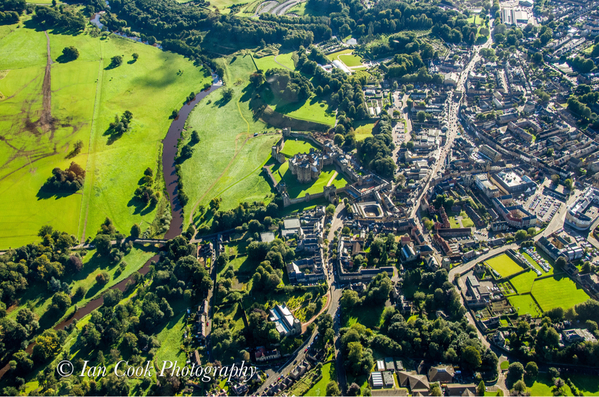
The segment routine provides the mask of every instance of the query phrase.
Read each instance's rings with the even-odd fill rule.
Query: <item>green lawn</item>
[[[523,273],[510,279],[510,283],[512,284],[518,294],[531,292],[533,286],[534,280],[538,277],[537,274],[532,271],[527,272]]]
[[[576,287],[576,283],[566,276],[555,276],[548,278],[538,280],[533,284],[532,293],[544,312],[556,307],[561,307],[566,310],[590,298],[583,289]]]
[[[188,131],[197,130],[201,139],[192,157],[184,162],[181,167],[181,174],[189,201],[185,207],[185,221],[187,225],[193,209],[199,204],[207,205],[214,196],[223,198],[220,209],[230,209],[245,201],[265,201],[271,192],[270,186],[261,173],[262,167],[268,159],[272,146],[279,138],[273,129],[268,129],[264,123],[254,119],[249,106],[249,98],[242,93],[249,82],[249,76],[255,69],[251,57],[249,55],[216,60],[225,68],[225,80],[234,91],[233,99],[223,104],[221,91],[217,90],[209,95],[197,105],[188,119],[187,127]],[[266,130],[270,134],[261,134]],[[254,137],[254,133],[260,134]]]
[[[385,307],[374,307],[369,310],[363,310],[357,309],[349,312],[345,311],[342,316],[342,322],[344,327],[351,327],[353,324],[358,323],[372,329],[378,329],[381,323],[381,318],[384,308]]]
[[[311,183],[299,183],[296,178],[289,169],[289,163],[288,161],[280,165],[276,163],[271,169],[272,174],[279,183],[282,179],[286,183],[288,193],[291,198],[304,197],[306,193],[313,194],[322,192],[324,187],[330,184],[336,186],[337,188],[341,188],[347,185],[347,180],[338,172],[335,176],[336,171],[333,165],[324,166],[318,179]]]
[[[290,139],[285,141],[283,149],[281,152],[286,156],[284,157],[290,158],[294,156],[299,153],[309,153],[311,149],[320,150],[308,141],[295,139]]]
[[[518,315],[522,315],[529,314],[533,317],[538,317],[541,315],[541,311],[538,306],[534,301],[530,294],[523,295],[518,295],[510,296],[507,298],[511,304],[518,313]]]
[[[321,369],[322,377],[311,389],[306,392],[305,396],[326,396],[326,388],[327,384],[332,380],[330,379],[335,379],[334,374],[334,370],[333,363],[328,363],[323,365]]]
[[[185,314],[186,306],[185,301],[181,300],[173,304],[171,301],[171,306],[174,312],[174,316],[168,321],[164,327],[155,337],[162,343],[156,352],[155,361],[158,365],[158,370],[161,370],[163,361],[168,360],[175,361],[175,360],[182,364],[186,362],[185,352],[181,348],[184,340],[183,338],[186,325]]]
[[[51,71],[51,90],[52,116],[55,121],[54,132],[33,131],[30,126],[39,119],[42,106],[41,90],[46,60],[46,39],[43,32],[24,28],[7,30],[3,27],[0,40],[0,70],[9,70],[0,82],[0,91],[5,97],[0,108],[0,128],[7,143],[0,154],[0,229],[1,248],[14,247],[34,241],[41,225],[48,224],[78,236],[94,236],[101,222],[109,215],[119,231],[128,232],[133,223],[143,223],[143,227],[152,222],[157,212],[152,208],[138,208],[130,202],[143,171],[149,166],[156,171],[161,144],[171,121],[167,118],[172,110],[180,107],[191,90],[199,91],[209,79],[203,71],[181,56],[164,52],[156,48],[113,36],[104,40],[83,34],[76,36],[49,34],[52,59],[57,60],[64,47],[72,45],[79,49],[80,59],[67,63],[54,62]],[[77,193],[64,196],[37,194],[54,167],[67,168],[71,160],[83,166],[87,173],[84,189]],[[111,145],[104,134],[116,114],[121,114],[126,109],[133,113],[132,129]],[[82,153],[71,159],[65,158],[77,140],[84,142]],[[124,60],[120,68],[106,69],[114,55],[122,55]],[[133,52],[140,54],[138,62],[130,63]]]
[[[482,25],[484,19],[477,15],[472,15],[474,16],[471,16],[467,19],[468,23],[474,23],[477,25]]]
[[[374,128],[375,124],[376,123],[368,122],[355,122],[354,124],[356,139],[358,141],[362,141],[368,137],[372,136],[372,129]]]
[[[523,270],[523,268],[509,257],[507,254],[503,254],[487,260],[486,263],[499,273],[501,277],[507,277]]]
[[[286,67],[291,70],[295,70],[295,66],[292,58],[293,52],[288,52],[290,53],[280,54],[276,56],[268,56],[260,58],[253,56],[257,66],[265,72],[270,69],[278,68],[279,69],[283,69]]]

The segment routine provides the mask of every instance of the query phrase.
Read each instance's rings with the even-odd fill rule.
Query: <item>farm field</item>
[[[134,223],[150,224],[156,215],[155,208],[137,208],[130,200],[145,169],[149,167],[156,171],[161,144],[170,123],[168,116],[173,109],[180,107],[190,90],[199,91],[211,79],[189,61],[180,56],[112,35],[103,40],[84,34],[74,36],[49,34],[51,64],[51,85],[46,95],[50,97],[52,128],[42,128],[38,121],[42,113],[42,86],[46,62],[47,44],[44,32],[24,28],[15,30],[13,25],[10,30],[3,26],[0,36],[0,52],[5,55],[0,60],[0,70],[8,71],[0,81],[0,90],[6,98],[0,107],[0,128],[10,146],[5,146],[0,155],[3,165],[0,170],[0,238],[3,248],[19,246],[34,240],[40,227],[46,223],[80,237],[94,236],[99,225],[108,215],[119,230],[127,233]],[[55,167],[66,169],[72,161],[86,169],[86,179],[83,190],[67,195],[50,195],[39,190]],[[116,114],[121,115],[126,109],[133,113],[132,129],[111,143],[105,133]],[[63,48],[72,45],[78,48],[80,56],[77,60],[66,63],[56,62]],[[66,158],[77,140],[84,142],[81,153],[72,158]],[[114,55],[123,55],[123,64],[115,68],[108,68]],[[133,52],[139,53],[139,61],[131,62]]]
[[[318,179],[310,184],[309,183],[303,184],[298,182],[296,177],[290,172],[289,168],[288,161],[280,165],[278,163],[272,167],[271,171],[276,180],[279,181],[283,180],[286,184],[288,193],[291,198],[303,197],[306,193],[313,194],[322,192],[324,187],[330,184],[340,188],[344,187],[349,182],[339,173],[336,174],[335,167],[331,165],[323,167],[322,171]]]
[[[521,266],[515,262],[506,254],[503,254],[487,260],[486,263],[499,273],[501,277],[508,277],[514,274],[523,270]]]
[[[581,289],[567,276],[556,276],[539,280],[533,284],[532,293],[544,312],[556,307],[561,307],[565,310],[585,301],[590,298],[585,291]]]
[[[520,316],[524,315],[529,314],[533,317],[539,317],[541,314],[541,310],[535,302],[530,294],[520,295],[510,296],[507,298],[510,303],[518,313]]]
[[[214,91],[198,104],[188,118],[187,131],[196,130],[201,139],[191,158],[184,161],[181,166],[181,175],[189,201],[185,207],[185,221],[187,225],[197,205],[206,205],[214,196],[223,198],[220,208],[226,210],[236,206],[243,201],[265,200],[271,193],[270,185],[261,174],[262,165],[268,160],[272,145],[280,138],[273,129],[268,129],[262,121],[254,121],[252,112],[249,108],[249,98],[243,97],[243,90],[249,82],[249,74],[255,70],[251,56],[237,56],[233,62],[229,59],[218,59],[225,68],[225,80],[235,93],[228,103],[223,103],[220,90]],[[230,83],[241,80],[241,84]],[[260,133],[255,138],[253,133]]]

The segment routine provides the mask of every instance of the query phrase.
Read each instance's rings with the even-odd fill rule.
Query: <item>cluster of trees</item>
[[[215,201],[214,205],[211,204],[209,209],[213,214],[212,230],[215,231],[229,230],[240,226],[246,230],[249,228],[249,222],[256,220],[258,224],[254,222],[252,224],[261,228],[263,225],[268,227],[278,213],[278,205],[272,202],[267,205],[263,202],[258,202],[250,203],[246,202],[240,203],[235,209],[224,211],[218,211],[218,201]],[[203,230],[200,227],[200,231],[206,232],[209,230]]]
[[[277,269],[282,269],[287,261],[288,262],[293,260],[295,256],[295,252],[293,248],[289,247],[285,242],[279,239],[275,239],[269,243],[254,241],[249,244],[247,250],[249,260],[250,259],[257,262],[268,261],[270,265]]]
[[[153,177],[153,170],[148,167],[144,172],[144,176],[141,180],[140,186],[135,190],[134,196],[141,201],[146,205],[151,204],[149,205],[155,206],[158,202],[160,198],[160,192],[154,190],[153,186],[154,182]]]
[[[270,69],[265,73],[266,81],[274,95],[288,102],[306,101],[311,95],[314,88],[310,81],[299,73],[283,69]]]
[[[20,14],[15,11],[0,11],[0,25],[7,25],[14,24],[18,22],[19,22],[19,15]]]
[[[437,310],[442,310],[452,318],[457,319],[462,317],[465,313],[465,309],[461,303],[459,294],[455,287],[448,279],[448,272],[444,269],[440,269],[433,272],[423,272],[420,268],[406,271],[404,278],[404,285],[417,286],[417,290],[412,297],[407,297],[413,299],[417,310],[422,314],[431,313]]]
[[[569,65],[575,70],[581,73],[590,73],[595,70],[596,66],[592,59],[587,58],[583,56],[575,56],[577,57],[568,59]]]
[[[395,147],[392,136],[392,121],[389,115],[383,111],[378,122],[372,132],[374,136],[366,138],[364,141],[358,143],[358,157],[364,166],[382,176],[388,178],[393,178],[397,167],[392,157],[392,154]]]
[[[59,168],[54,168],[52,171],[52,176],[47,179],[41,189],[44,191],[53,192],[61,191],[68,192],[75,192],[79,190],[83,187],[85,176],[85,171],[81,166],[74,162],[71,162],[70,167],[63,171]]]
[[[115,120],[109,124],[109,128],[108,133],[114,137],[119,137],[125,132],[129,131],[131,126],[130,125],[133,115],[129,110],[125,110],[119,119],[118,115],[115,115]]]
[[[195,129],[192,132],[190,141],[187,144],[183,145],[179,151],[177,158],[177,162],[180,163],[184,162],[187,159],[191,158],[193,154],[195,145],[200,142],[199,134]]]
[[[569,110],[576,115],[590,121],[591,118],[596,118],[596,114],[592,112],[589,106],[582,102],[575,96],[571,96],[567,101],[567,105]]]
[[[372,307],[368,305],[380,305],[386,302],[392,289],[392,284],[386,272],[379,274],[370,282],[366,291],[361,298],[356,291],[350,290],[344,290],[340,302],[341,306],[345,309],[352,310],[363,305],[366,307]]]
[[[45,29],[54,28],[64,29],[76,32],[84,31],[87,22],[85,16],[74,7],[71,7],[63,4],[59,7],[36,6],[34,15],[31,19]]]
[[[77,48],[73,46],[71,46],[63,48],[62,54],[62,58],[66,61],[72,61],[78,59],[79,55],[79,52]]]
[[[364,49],[364,55],[368,55],[372,59],[376,59],[397,54],[419,54],[421,59],[428,60],[437,56],[433,46],[417,37],[416,33],[412,32],[401,32],[401,33],[390,35],[387,41],[379,41],[371,43],[368,47]]]

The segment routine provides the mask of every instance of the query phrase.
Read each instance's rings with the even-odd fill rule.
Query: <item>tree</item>
[[[337,382],[333,381],[332,381],[328,383],[326,387],[326,395],[329,396],[341,396],[341,393],[338,386]]]
[[[511,364],[510,364],[508,368],[508,376],[512,381],[516,381],[521,380],[525,372],[524,366],[519,362],[515,362]]]
[[[110,235],[102,234],[98,234],[94,240],[94,244],[96,248],[98,253],[102,256],[106,256],[110,254],[112,247],[111,239]]]
[[[62,54],[63,58],[67,61],[72,61],[78,59],[79,55],[79,52],[77,48],[73,46],[68,46],[70,47],[65,47],[62,52]]]
[[[71,304],[71,300],[69,296],[63,292],[59,292],[53,295],[51,309],[60,312],[64,312]]]
[[[131,229],[131,231],[130,233],[132,238],[136,239],[140,237],[141,233],[141,229],[139,225],[138,224],[134,224]]]
[[[483,380],[481,380],[477,387],[477,394],[480,396],[484,396],[486,389],[486,388],[485,384]]]
[[[123,60],[122,56],[118,55],[111,58],[111,62],[110,66],[111,68],[115,68],[121,66]]]
[[[476,347],[472,346],[467,346],[462,353],[462,358],[465,364],[469,366],[473,370],[477,369],[481,365],[482,361],[480,353]]]
[[[517,241],[521,241],[527,238],[528,236],[527,232],[524,230],[518,230],[515,234],[515,238]]]
[[[335,212],[335,207],[333,204],[329,204],[326,208],[326,214],[329,216],[333,216]]]
[[[564,186],[569,189],[571,190],[573,186],[573,182],[572,179],[569,178],[564,181]]]
[[[519,380],[513,385],[512,394],[518,395],[522,395],[526,392],[527,388],[527,387],[524,381],[520,380]]]
[[[133,53],[132,56],[133,60],[136,61],[137,61],[139,57],[138,53]]]
[[[421,110],[417,112],[417,118],[418,122],[424,122],[426,118],[426,112],[425,112]]]
[[[433,384],[430,390],[430,395],[433,396],[441,396],[443,395],[440,387],[438,384]]]
[[[355,396],[359,395],[360,391],[360,386],[354,382],[355,383],[352,383],[348,389],[347,394],[350,396]]]
[[[103,298],[103,302],[105,306],[110,307],[116,306],[120,301],[122,298],[122,293],[120,290],[116,289],[110,289],[104,294]]]
[[[526,376],[532,379],[533,379],[537,378],[539,371],[538,365],[534,362],[533,363],[532,361],[527,363],[525,368]]]
[[[334,139],[334,141],[335,145],[340,146],[342,146],[345,140],[343,135],[339,134],[335,134]]]
[[[36,343],[33,349],[33,357],[39,360],[44,361],[56,355],[61,349],[61,341],[56,330],[50,329],[43,332],[43,334],[38,336],[35,341]]]
[[[234,92],[232,88],[223,88],[222,95],[222,99],[224,103],[226,103],[230,101],[232,99]]]
[[[567,264],[567,260],[564,256],[560,256],[555,262],[556,267],[564,269]]]

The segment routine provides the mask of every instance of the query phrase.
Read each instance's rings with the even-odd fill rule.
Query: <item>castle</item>
[[[289,159],[289,169],[291,172],[297,179],[301,183],[308,183],[318,179],[323,167],[324,166],[333,164],[333,157],[320,151],[317,151],[312,148],[309,153],[300,153]]]

